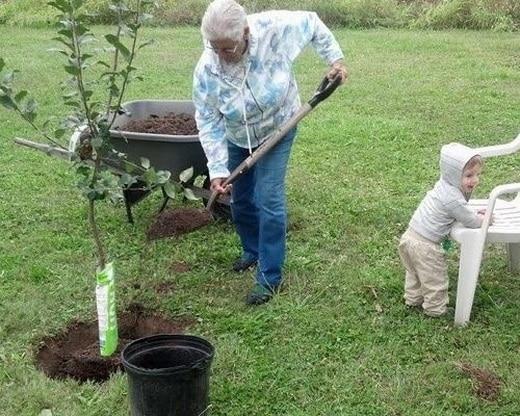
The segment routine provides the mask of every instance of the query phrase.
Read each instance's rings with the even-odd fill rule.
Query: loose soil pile
[[[502,383],[499,377],[495,374],[487,370],[476,367],[468,363],[457,363],[457,367],[466,375],[470,377],[473,385],[473,392],[478,397],[490,401],[496,401],[499,396]]]
[[[71,378],[84,382],[88,380],[98,382],[102,382],[108,379],[112,373],[123,369],[120,359],[120,352],[128,343],[136,339],[147,336],[166,333],[170,334],[183,333],[186,328],[194,323],[195,319],[183,317],[182,319],[172,320],[160,315],[156,315],[145,312],[140,305],[133,305],[125,312],[118,316],[119,342],[118,348],[112,357],[104,358],[100,356],[98,337],[98,321],[86,322],[73,322],[62,334],[44,339],[38,349],[36,355],[36,366],[49,377],[58,379]]]
[[[203,209],[189,208],[177,208],[179,209],[167,210],[160,213],[156,218],[147,231],[147,236],[149,240],[153,240],[168,237],[178,236],[192,231],[208,224],[213,220],[207,210]]]
[[[198,133],[195,120],[193,116],[186,114],[175,114],[173,112],[161,117],[152,114],[146,119],[132,120],[122,127],[119,130],[135,132],[156,134],[179,135],[197,135]]]

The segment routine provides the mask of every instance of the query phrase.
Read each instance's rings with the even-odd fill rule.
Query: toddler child
[[[440,161],[441,176],[433,188],[425,196],[413,215],[406,231],[401,237],[399,245],[399,255],[406,270],[404,299],[407,306],[422,306],[425,315],[436,317],[446,313],[448,301],[448,278],[445,254],[441,245],[442,240],[448,236],[453,225],[457,220],[470,229],[481,227],[484,215],[483,211],[474,212],[467,207],[467,203],[474,188],[478,185],[483,163],[482,158],[472,149],[458,143],[451,143],[442,147]]]

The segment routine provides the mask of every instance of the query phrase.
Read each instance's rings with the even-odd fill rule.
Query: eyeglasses
[[[218,48],[214,47],[209,44],[206,45],[206,47],[216,53],[220,53],[219,52],[226,54],[233,54],[237,51],[239,44],[240,43],[237,43],[234,48]]]

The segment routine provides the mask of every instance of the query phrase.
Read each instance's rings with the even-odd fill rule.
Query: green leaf
[[[186,183],[193,177],[194,171],[193,167],[191,167],[183,171],[179,174],[179,178],[181,182],[182,183]]]
[[[140,16],[139,22],[142,23],[140,24],[145,23],[151,21],[153,19],[153,15],[152,14],[144,13]]]
[[[11,109],[16,109],[17,107],[13,100],[12,100],[10,96],[4,95],[0,95],[0,104],[6,108]]]
[[[37,113],[36,112],[24,111],[23,112],[23,117],[27,120],[32,123],[36,118],[37,117]]]
[[[155,170],[156,169],[150,168],[142,175],[142,177],[149,187],[150,187],[157,183],[157,174]]]
[[[150,163],[149,159],[142,157],[140,159],[141,166],[146,169],[149,169],[150,167]]]
[[[82,176],[87,177],[89,176],[92,169],[90,166],[85,165],[81,165],[76,169],[76,173]]]
[[[19,92],[14,98],[17,103],[19,103],[27,96],[28,92],[25,90],[23,90]]]
[[[74,50],[74,45],[73,47],[72,43],[67,42],[64,38],[60,37],[55,37],[51,39],[59,42],[63,44],[69,48],[69,49]]]
[[[63,99],[67,99],[78,96],[78,91],[73,91],[62,95]]]
[[[66,56],[68,56],[68,52],[62,49],[58,48],[50,48],[46,50],[49,52],[57,52],[62,54]]]
[[[2,71],[5,66],[5,62],[3,58],[0,58],[0,72]]]
[[[37,108],[37,104],[35,100],[33,98],[29,98],[31,99],[28,99],[26,104],[24,107],[24,111],[30,112],[34,112]]]
[[[29,120],[27,121],[32,122],[36,119],[37,115],[36,113],[37,105],[36,101],[32,98],[29,98],[22,106],[20,110],[22,114],[24,119]]]
[[[110,68],[110,65],[107,63],[103,61],[100,60],[95,63],[103,66],[107,68]]]
[[[205,175],[199,175],[194,179],[194,183],[193,183],[195,187],[201,188],[203,187],[205,182],[207,178],[207,176]]]
[[[81,7],[83,5],[84,1],[82,0],[71,0],[72,7],[75,9],[77,9]]]
[[[51,1],[47,3],[49,5],[63,12],[64,13],[68,13],[72,12],[72,9],[66,0],[54,0],[56,1]]]
[[[126,187],[128,187],[137,181],[137,179],[133,176],[127,173],[123,173],[125,174],[122,174],[119,180],[119,186]]]
[[[19,71],[16,70],[14,70],[6,72],[2,79],[2,84],[8,85],[11,84],[14,78],[14,74]]]
[[[171,182],[166,182],[163,186],[163,188],[167,196],[171,199],[175,199],[177,192],[175,185]]]
[[[97,136],[95,138],[91,139],[91,145],[96,149],[98,149],[102,147],[103,141],[101,137]]]
[[[84,37],[84,35],[90,36],[89,35],[89,28],[82,24],[78,24],[76,27],[76,32],[79,37],[77,41],[81,44]]]
[[[196,200],[200,200],[200,198],[196,197],[193,192],[190,188],[184,188],[183,191],[185,197],[189,200],[196,201]]]
[[[69,29],[62,29],[57,32],[57,33],[69,39],[73,39],[73,31]]]
[[[166,170],[161,170],[157,172],[157,182],[158,184],[162,184],[167,182],[171,176],[171,172]]]
[[[131,54],[127,47],[125,46],[120,42],[118,37],[112,34],[107,34],[106,36],[105,34],[105,39],[113,46],[128,60]]]
[[[80,70],[78,67],[70,65],[64,65],[65,71],[70,74],[76,76],[77,76],[80,74]]]
[[[151,45],[155,43],[155,40],[154,39],[150,39],[144,42],[139,45],[138,49],[140,49],[147,46]]]
[[[62,138],[64,135],[66,131],[65,129],[56,129],[54,132],[54,136],[57,138]]]

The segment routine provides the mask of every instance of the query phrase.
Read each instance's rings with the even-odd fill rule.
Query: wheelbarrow
[[[122,104],[124,111],[117,115],[110,131],[112,145],[115,150],[126,155],[129,161],[139,165],[142,157],[148,159],[153,167],[158,170],[169,170],[175,179],[183,171],[189,168],[193,168],[193,179],[203,174],[208,178],[202,188],[190,187],[195,195],[201,197],[206,203],[210,196],[207,160],[197,134],[191,135],[174,135],[125,131],[123,127],[133,120],[142,120],[154,116],[163,117],[171,113],[195,115],[195,108],[193,102],[188,100],[138,100]],[[151,190],[143,190],[143,184],[135,183],[123,192],[128,221],[133,224],[133,218],[131,207],[143,199],[149,194]],[[229,198],[219,198],[215,211],[220,218],[230,219],[231,215],[229,204]],[[169,198],[163,190],[163,201],[160,212],[165,208]]]

